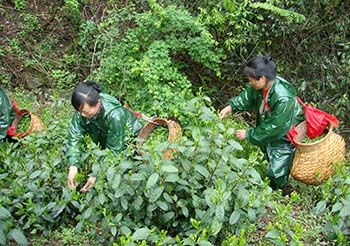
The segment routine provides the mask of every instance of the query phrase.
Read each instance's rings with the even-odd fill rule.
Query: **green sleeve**
[[[86,132],[82,126],[82,122],[78,113],[75,113],[72,119],[68,133],[67,154],[68,162],[69,166],[77,166],[77,167],[81,165],[80,156],[81,158],[80,150],[81,152],[81,146],[83,139],[83,137]]]
[[[232,113],[248,111],[251,111],[253,108],[254,102],[256,98],[255,94],[252,87],[249,87],[243,91],[237,96],[229,100],[229,105],[230,105],[232,109]]]
[[[109,117],[108,124],[108,131],[107,138],[106,147],[110,149],[115,153],[118,153],[122,151],[124,147],[124,142],[126,134],[125,130],[127,120],[123,110],[122,108],[119,108],[114,110],[109,114],[108,119]]]
[[[6,138],[7,132],[7,130],[11,123],[12,123],[13,117],[11,117],[13,109],[12,108],[11,102],[9,100],[6,94],[0,89],[0,141]]]
[[[287,133],[291,127],[294,115],[294,108],[295,106],[293,98],[281,97],[272,107],[271,111],[271,115],[264,120],[257,126],[253,128],[247,128],[247,137],[248,141],[254,144],[258,145],[262,145],[282,139]]]

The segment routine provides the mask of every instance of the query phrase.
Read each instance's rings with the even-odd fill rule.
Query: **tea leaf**
[[[147,239],[148,235],[149,237],[150,231],[150,230],[146,228],[142,228],[137,230],[133,233],[132,238],[133,241],[143,240]]]
[[[240,213],[238,211],[234,211],[231,215],[229,219],[229,223],[232,225],[236,224],[238,221],[240,217]]]
[[[196,164],[194,167],[196,171],[206,178],[208,178],[210,174],[209,173],[208,171],[204,166]]]
[[[159,176],[159,174],[157,173],[153,173],[148,179],[146,184],[146,188],[148,188],[148,189],[157,183]]]
[[[14,240],[20,245],[28,245],[28,242],[22,231],[17,229],[12,229],[9,233],[8,237]]]
[[[161,169],[162,171],[170,173],[178,172],[178,169],[175,167],[171,165],[165,165],[167,166],[162,166]]]
[[[0,227],[0,245],[6,245],[7,242],[5,232],[4,232],[2,227]]]
[[[266,238],[277,239],[279,236],[279,231],[276,229],[274,229],[270,231],[265,235]]]
[[[9,218],[10,216],[11,218],[11,216],[10,212],[6,209],[4,207],[0,206],[0,220],[5,220]]]

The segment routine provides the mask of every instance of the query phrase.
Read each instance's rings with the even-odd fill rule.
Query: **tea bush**
[[[266,203],[269,199],[271,190],[262,180],[255,168],[262,161],[262,155],[257,149],[249,145],[243,146],[234,139],[234,130],[243,124],[230,120],[220,123],[215,112],[208,104],[208,98],[198,97],[190,101],[182,111],[190,123],[196,121],[196,125],[183,125],[184,129],[183,138],[176,145],[166,142],[144,145],[141,156],[137,154],[133,145],[117,156],[108,150],[102,150],[90,141],[86,141],[84,154],[82,158],[85,165],[80,170],[82,184],[90,174],[97,177],[97,182],[90,192],[69,191],[66,187],[67,166],[65,156],[66,135],[70,113],[68,103],[63,99],[53,102],[56,117],[45,107],[37,107],[47,126],[46,130],[19,140],[18,143],[1,145],[0,190],[0,202],[2,210],[11,214],[16,225],[28,235],[40,234],[49,234],[54,230],[72,225],[79,231],[96,232],[96,237],[99,242],[121,240],[131,234],[131,241],[145,240],[150,243],[163,240],[197,243],[203,241],[215,243],[221,241],[228,232],[234,233],[249,227],[265,212]],[[164,159],[162,152],[165,148],[176,148],[177,152],[172,160]],[[2,234],[8,232],[2,228]]]
[[[9,240],[13,240],[17,242],[18,244],[22,245],[26,245],[29,243],[28,242],[26,238],[21,229],[17,229],[15,221],[8,210],[1,206],[0,207],[0,244],[3,245],[7,245],[9,241]]]
[[[350,242],[350,185],[349,166],[341,166],[338,171],[338,175],[333,177],[329,179],[321,190],[319,190],[320,198],[314,209],[314,213],[318,215],[322,214],[325,215],[327,223],[324,226],[323,230],[329,240],[335,240],[339,243],[345,245]]]
[[[347,74],[349,66],[349,46],[346,37],[349,26],[348,4],[344,1],[301,2],[285,0],[256,3],[245,1],[176,1],[164,7],[151,0],[135,5],[108,1],[108,5],[99,5],[95,13],[84,2],[76,0],[64,0],[60,9],[64,15],[55,15],[52,24],[63,23],[66,17],[74,22],[68,37],[72,37],[72,44],[58,39],[54,36],[39,36],[43,30],[60,30],[43,24],[38,16],[24,13],[20,16],[25,22],[18,37],[9,36],[0,52],[1,57],[14,57],[23,62],[24,66],[40,73],[39,87],[56,88],[52,94],[17,92],[16,96],[21,106],[40,112],[48,128],[44,131],[30,136],[15,143],[5,143],[0,146],[0,244],[8,244],[12,239],[21,244],[27,244],[26,238],[55,237],[55,232],[61,232],[68,240],[74,235],[87,235],[95,244],[134,245],[219,245],[253,245],[260,244],[291,245],[331,243],[346,245],[349,241],[349,168],[345,167],[325,184],[317,188],[297,185],[300,196],[295,194],[286,200],[270,190],[264,180],[266,163],[258,149],[244,142],[237,142],[234,136],[235,129],[245,127],[244,123],[231,120],[220,121],[208,98],[194,93],[199,87],[213,98],[220,92],[217,104],[225,103],[225,93],[238,90],[242,79],[240,74],[242,63],[255,54],[271,52],[279,61],[281,73],[294,80],[302,97],[313,101],[346,120],[348,116]],[[183,128],[183,138],[177,143],[151,141],[137,151],[132,143],[122,154],[114,155],[108,150],[102,150],[87,138],[82,158],[85,165],[80,170],[77,179],[82,185],[89,175],[97,176],[97,183],[90,192],[69,191],[66,187],[67,166],[65,158],[66,133],[72,110],[68,101],[60,98],[63,91],[90,72],[92,78],[100,80],[111,94],[125,97],[135,110],[152,115],[177,116]],[[174,148],[178,151],[172,160],[163,159],[163,149]],[[1,72],[2,85],[16,85],[11,76]],[[13,2],[16,10],[21,11],[31,6],[24,1],[18,0]],[[56,54],[51,49],[58,45],[63,49]],[[2,59],[5,68],[10,60]],[[24,36],[33,42],[22,42]],[[310,207],[314,207],[314,213],[310,213]],[[28,79],[29,86],[34,79]]]
[[[323,230],[329,235],[328,240],[348,242],[348,216],[347,212],[348,190],[343,184],[347,182],[348,171],[346,168],[324,185],[316,189],[308,187],[313,196],[306,193],[305,188],[300,189],[302,198],[293,195],[290,202],[283,200],[277,193],[271,193],[271,189],[262,180],[266,163],[258,149],[245,142],[237,142],[234,136],[235,129],[246,127],[244,123],[229,119],[220,121],[208,98],[200,95],[191,100],[181,109],[183,136],[178,143],[171,144],[164,140],[148,142],[138,151],[132,143],[122,154],[114,155],[108,150],[102,150],[87,138],[82,159],[85,167],[80,168],[77,180],[82,185],[90,174],[97,177],[97,182],[90,192],[69,191],[66,187],[67,166],[65,158],[66,133],[72,110],[69,102],[55,93],[50,96],[44,94],[45,104],[33,102],[34,94],[17,92],[15,98],[22,98],[19,102],[21,108],[30,105],[29,109],[38,113],[44,120],[47,127],[45,131],[28,136],[17,143],[5,143],[0,146],[0,240],[5,243],[13,239],[24,243],[24,235],[35,240],[36,236],[53,237],[53,232],[60,231],[64,234],[64,228],[74,228],[77,235],[85,235],[97,245],[104,243],[123,245],[130,243],[192,245],[201,244],[254,244],[260,240],[277,244],[291,243],[324,242],[324,237],[319,239],[322,228],[315,226],[315,217],[302,215],[309,213],[307,209],[314,203],[317,221],[328,221]],[[174,147],[177,151],[172,160],[163,158],[163,150]]]

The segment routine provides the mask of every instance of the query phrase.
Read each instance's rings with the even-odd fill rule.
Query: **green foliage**
[[[269,222],[268,227],[267,226],[268,231],[265,236],[266,240],[272,242],[276,245],[303,245],[303,238],[305,234],[305,230],[304,225],[300,223],[292,216],[293,214],[293,201],[296,201],[300,199],[299,195],[295,193],[291,193],[291,200],[287,205],[282,204],[274,203],[274,208],[276,215],[273,222]]]
[[[6,50],[8,52],[11,54],[16,55],[22,55],[23,53],[23,49],[21,44],[19,40],[15,38],[9,40],[9,45]]]
[[[16,224],[10,212],[5,208],[0,205],[0,244],[3,245],[7,245],[9,241],[9,240],[13,240],[16,242],[20,245],[28,245],[28,243],[27,238],[26,238],[21,230],[16,228]]]
[[[54,242],[58,245],[67,246],[72,245],[76,246],[93,245],[99,245],[99,242],[93,241],[84,233],[76,233],[73,227],[69,227],[67,228],[60,228],[56,230],[51,234],[49,238],[35,237],[34,236],[31,240],[31,245],[35,246],[48,245],[52,244],[52,242]]]
[[[245,228],[265,212],[265,203],[269,198],[271,190],[264,184],[254,167],[260,162],[262,156],[258,152],[245,159],[248,154],[242,151],[242,146],[233,137],[234,129],[241,126],[233,121],[218,122],[218,117],[207,104],[209,99],[195,98],[182,110],[190,122],[197,121],[197,125],[184,125],[184,136],[178,144],[163,142],[143,147],[142,156],[136,155],[131,145],[124,153],[116,156],[108,150],[102,150],[90,141],[87,141],[82,159],[84,167],[78,170],[83,176],[83,184],[89,174],[97,177],[97,182],[92,190],[87,193],[66,190],[67,167],[65,163],[64,148],[69,112],[66,101],[50,99],[55,112],[48,111],[47,107],[39,108],[47,126],[46,130],[23,139],[19,143],[2,145],[1,150],[0,202],[12,215],[16,224],[29,234],[49,233],[60,227],[74,225],[77,232],[88,231],[96,235],[97,240],[106,240],[111,242],[122,235],[134,242],[140,242],[144,240],[148,243],[165,242],[174,242],[176,235],[185,244],[189,242],[195,243],[214,242],[222,239],[227,231],[232,232]],[[177,148],[177,154],[173,160],[164,159],[162,153],[165,148]],[[167,231],[169,236],[165,233],[161,230]],[[252,147],[246,146],[246,150]]]
[[[234,56],[230,58],[235,60],[234,65],[230,60],[227,69],[225,66],[225,72],[227,76],[239,76],[241,71],[240,67],[245,60],[253,56],[252,52],[256,53],[265,52],[263,45],[267,41],[271,42],[270,36],[280,32],[279,29],[284,29],[278,25],[288,25],[300,22],[304,20],[304,16],[293,11],[280,8],[273,3],[256,3],[245,1],[236,0],[234,1],[220,1],[216,4],[207,3],[201,5],[200,19],[210,28],[211,32],[216,34],[215,38],[218,42],[219,46],[224,48],[228,52],[236,54],[244,59],[238,59]],[[271,13],[276,14],[276,18],[272,17]]]
[[[251,6],[252,7],[254,8],[267,10],[286,18],[287,22],[291,23],[296,22],[302,22],[306,19],[304,15],[291,11],[277,7],[269,3],[264,3],[258,2],[256,3],[252,3]]]
[[[0,70],[0,78],[2,85],[3,86],[7,88],[10,87],[11,83],[10,78],[10,76],[4,72]]]
[[[216,5],[203,6],[200,10],[200,17],[202,22],[204,23],[216,32],[216,38],[221,46],[230,51],[235,51],[239,47],[244,46],[248,41],[248,37],[252,30],[255,30],[256,26],[253,22],[249,21],[249,16],[253,14],[249,9],[247,2],[235,1],[221,1]]]
[[[244,229],[243,229],[239,231],[238,235],[233,235],[228,237],[223,241],[222,245],[225,246],[235,245],[238,246],[243,246],[247,245],[247,238],[246,233]]]
[[[104,82],[134,103],[138,105],[138,109],[151,114],[155,113],[164,116],[180,116],[179,110],[192,96],[191,83],[182,71],[190,68],[182,59],[189,59],[220,74],[219,65],[221,53],[215,50],[215,43],[211,35],[197,19],[192,16],[185,10],[172,6],[164,8],[154,3],[151,11],[136,15],[135,20],[135,27],[127,30],[124,37],[118,42],[112,43],[106,37],[111,36],[108,29],[99,39],[108,41],[103,52],[102,65],[95,76],[99,80]]]
[[[20,10],[24,10],[27,6],[26,0],[14,0],[15,9]]]
[[[294,9],[306,17],[306,22],[300,24],[293,28],[284,29],[281,34],[285,36],[282,41],[283,45],[279,41],[281,36],[277,36],[278,47],[269,46],[277,56],[281,57],[280,62],[281,73],[294,82],[299,89],[299,95],[306,101],[317,103],[317,106],[326,111],[335,114],[341,121],[341,131],[348,131],[349,125],[349,116],[344,112],[348,112],[350,105],[348,100],[347,87],[347,79],[349,76],[349,59],[350,54],[349,50],[348,37],[344,34],[349,32],[350,17],[345,13],[349,13],[349,6],[340,1],[315,1],[317,2],[308,1],[301,3],[297,1],[279,1],[281,5],[290,9]]]
[[[67,168],[64,154],[66,131],[72,109],[68,102],[57,97],[44,95],[52,107],[35,104],[28,108],[36,110],[46,123],[47,131],[31,135],[15,144],[5,144],[0,147],[0,203],[12,216],[11,229],[5,230],[5,236],[18,225],[16,229],[24,231],[28,237],[43,233],[63,244],[73,236],[77,244],[86,242],[93,238],[97,245],[109,242],[119,246],[133,243],[137,245],[158,245],[167,244],[188,245],[205,244],[242,245],[259,242],[257,234],[260,230],[266,230],[265,243],[301,245],[303,243],[318,241],[320,231],[315,226],[309,227],[315,218],[302,214],[309,212],[295,210],[320,199],[320,204],[316,206],[315,212],[324,215],[328,222],[324,230],[328,233],[329,239],[347,243],[347,186],[341,186],[348,174],[346,169],[313,194],[319,195],[311,200],[301,199],[299,195],[293,193],[288,203],[280,202],[281,196],[271,196],[271,189],[262,181],[258,171],[263,163],[261,151],[246,143],[238,143],[234,136],[234,131],[245,126],[230,119],[220,122],[207,97],[200,96],[189,101],[181,111],[186,121],[182,122],[183,136],[177,144],[171,144],[166,141],[153,141],[143,146],[141,151],[135,152],[133,145],[129,145],[126,151],[116,156],[108,150],[102,150],[87,138],[82,157],[83,167],[79,169],[79,181],[82,186],[89,175],[97,176],[97,182],[92,190],[87,193],[67,190],[66,185]],[[17,93],[14,98],[21,98],[20,106],[29,105],[33,99],[31,94]],[[163,159],[163,149],[174,148],[178,151],[172,160]],[[296,217],[295,213],[302,213]]]
[[[324,227],[324,232],[326,233],[329,240],[335,240],[339,243],[345,245],[350,242],[350,185],[349,166],[341,166],[338,170],[338,175],[331,178],[327,181],[322,190],[322,195],[314,209],[314,213],[318,215],[325,214],[327,219],[327,223]]]
[[[28,115],[23,115],[18,123],[18,125],[16,131],[20,133],[24,133],[25,132],[29,129],[30,123],[30,116]]]
[[[80,7],[79,0],[64,0],[64,5],[63,10],[66,14],[71,20],[74,24],[78,26],[81,20],[79,8]]]
[[[75,13],[79,12],[79,1],[77,0],[64,0],[64,3],[65,7],[69,8],[67,9],[73,12],[77,12]]]
[[[71,88],[75,83],[76,75],[66,70],[56,69],[52,69],[50,72],[50,78],[54,81],[55,81],[56,86],[54,86],[58,89],[64,89]]]
[[[80,25],[79,40],[79,45],[82,49],[86,49],[89,45],[90,43],[94,43],[94,40],[96,32],[98,32],[97,26],[96,23],[90,20],[88,20],[86,21]]]
[[[26,36],[31,34],[33,32],[42,30],[41,29],[41,28],[38,17],[34,15],[25,13],[20,16],[23,18],[23,25],[22,29],[21,36],[26,37]]]
[[[294,82],[302,98],[339,117],[342,121],[339,131],[348,132],[350,107],[348,89],[350,47],[348,36],[350,24],[349,7],[346,1],[313,1],[273,0],[262,3],[237,0],[233,1],[147,1],[142,1],[136,5],[118,1],[101,2],[70,0],[62,1],[63,7],[53,13],[31,14],[28,1],[14,0],[16,15],[20,17],[18,29],[4,34],[4,45],[0,48],[1,64],[0,77],[2,86],[17,86],[22,79],[28,87],[56,88],[51,95],[36,92],[38,100],[31,94],[20,92],[15,95],[21,106],[40,112],[47,126],[47,131],[33,135],[14,144],[4,143],[0,148],[0,244],[8,244],[10,239],[25,244],[24,232],[29,239],[36,235],[50,235],[63,244],[93,244],[82,234],[91,236],[99,246],[104,243],[119,245],[240,245],[264,243],[269,244],[333,244],[347,245],[349,241],[349,168],[345,167],[324,185],[317,188],[301,186],[300,197],[294,194],[288,202],[278,196],[270,197],[270,190],[262,180],[266,163],[257,147],[235,140],[234,131],[247,126],[231,120],[219,121],[209,99],[202,96],[194,98],[194,91],[199,87],[215,99],[217,104],[222,104],[242,85],[241,66],[253,55],[271,53],[279,64],[279,74]],[[142,147],[143,156],[138,155],[132,145],[123,153],[117,156],[92,144],[90,139],[86,139],[86,153],[82,156],[85,166],[78,171],[81,186],[92,173],[98,177],[95,187],[88,193],[66,190],[65,136],[72,108],[67,101],[58,99],[62,91],[70,88],[90,73],[90,77],[102,81],[111,93],[126,97],[134,108],[150,115],[177,116],[183,128],[183,139],[175,145],[157,137]],[[166,160],[161,156],[166,148],[177,148],[174,160]],[[156,2],[176,4],[183,7],[161,6]],[[315,205],[314,214],[309,212],[309,207]],[[266,215],[268,220],[261,219]]]

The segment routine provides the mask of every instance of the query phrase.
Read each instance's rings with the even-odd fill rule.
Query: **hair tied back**
[[[98,85],[96,81],[90,80],[86,80],[84,83],[88,86],[89,86],[91,87],[99,93],[101,92],[101,86],[99,84]]]
[[[269,55],[268,55],[264,57],[265,64],[267,64],[271,61],[273,61],[273,58]]]

